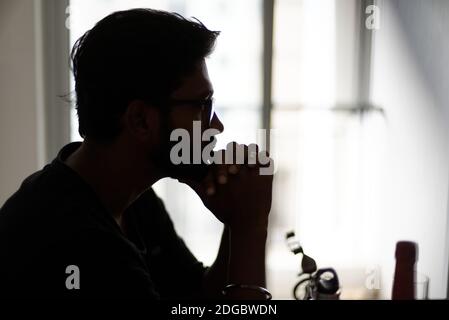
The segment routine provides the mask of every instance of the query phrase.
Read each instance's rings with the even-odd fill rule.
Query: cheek
[[[201,119],[201,111],[193,110],[189,108],[186,107],[186,108],[175,111],[177,112],[172,112],[170,116],[170,128],[174,129],[177,128],[181,128],[187,130],[191,135],[193,132],[193,127],[194,121],[200,121]]]

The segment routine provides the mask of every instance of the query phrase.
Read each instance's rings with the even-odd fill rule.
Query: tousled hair
[[[120,132],[120,118],[129,103],[135,99],[141,99],[149,103],[162,106],[169,96],[179,85],[182,78],[192,72],[196,64],[211,53],[219,32],[209,30],[198,20],[189,20],[178,14],[149,9],[134,9],[112,13],[104,18],[77,40],[71,52],[72,65],[75,82],[76,106],[79,123],[79,132],[82,137],[88,137],[101,141],[112,141]]]

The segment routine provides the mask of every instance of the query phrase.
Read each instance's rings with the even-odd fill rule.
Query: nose
[[[217,114],[215,112],[211,120],[210,127],[211,128],[218,130],[221,134],[224,130],[224,126],[222,122],[220,120]]]

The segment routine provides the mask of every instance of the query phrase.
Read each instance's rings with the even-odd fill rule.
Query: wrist
[[[238,231],[230,231],[229,236],[230,251],[228,270],[229,271],[228,275],[230,283],[238,283],[265,286],[265,251],[267,234],[266,230],[260,230],[260,229],[249,231],[238,229]]]
[[[244,216],[243,214],[237,214],[236,219],[232,219],[232,221],[226,224],[226,226],[232,234],[237,235],[245,235],[249,234],[254,236],[266,234],[268,229],[268,216],[258,216],[257,219],[254,219],[246,221],[238,218]]]
[[[267,237],[268,229],[268,228],[267,224],[255,224],[247,225],[237,224],[233,226],[227,226],[228,229],[230,234],[234,237],[245,238],[245,237],[254,238],[258,238],[258,239]]]

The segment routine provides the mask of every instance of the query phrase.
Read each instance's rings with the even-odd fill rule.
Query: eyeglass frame
[[[210,126],[213,118],[215,115],[214,100],[213,96],[209,98],[205,99],[170,99],[167,106],[172,107],[182,105],[188,105],[200,107],[201,109],[202,118],[201,121],[202,121],[206,120],[204,118],[205,110],[208,110],[209,116],[208,114],[207,125]]]

